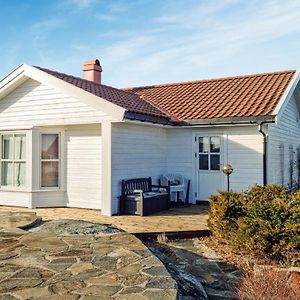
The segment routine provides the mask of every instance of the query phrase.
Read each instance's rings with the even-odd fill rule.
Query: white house
[[[298,183],[300,158],[300,126],[299,119],[300,99],[299,72],[289,71],[207,80],[150,86],[120,90],[101,84],[101,67],[98,59],[84,64],[84,79],[25,64],[18,67],[0,81],[0,127],[1,143],[0,164],[1,168],[0,205],[8,205],[28,207],[76,207],[100,209],[103,215],[110,215],[118,213],[121,180],[126,179],[151,176],[155,182],[162,173],[170,172],[182,174],[191,180],[190,203],[207,199],[209,195],[226,187],[226,179],[221,170],[224,163],[230,163],[234,169],[231,179],[231,189],[244,190],[253,184],[276,183],[291,187]]]

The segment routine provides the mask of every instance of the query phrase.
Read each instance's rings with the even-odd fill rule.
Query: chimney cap
[[[102,67],[101,67],[99,59],[94,59],[86,61],[85,61],[83,65],[83,71],[87,71],[92,70],[102,72]]]
[[[99,66],[100,66],[100,62],[99,59],[94,59],[90,60],[86,61],[85,60],[84,65],[88,65],[93,64]]]

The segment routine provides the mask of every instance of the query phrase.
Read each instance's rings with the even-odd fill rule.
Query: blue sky
[[[82,77],[82,62],[92,58],[99,58],[103,67],[103,83],[114,86],[120,87],[192,80],[243,74],[300,68],[300,0],[294,0],[177,0],[50,0],[46,1],[26,0],[0,0],[0,78],[18,65],[24,63],[41,66]]]

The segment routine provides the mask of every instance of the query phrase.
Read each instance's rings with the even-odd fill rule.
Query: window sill
[[[24,189],[21,188],[19,189],[11,187],[7,187],[7,188],[2,187],[1,186],[0,191],[7,192],[25,192],[29,193],[31,191],[28,189],[26,189],[22,188]]]
[[[64,189],[47,189],[35,190],[25,189],[21,189],[5,188],[1,187],[0,190],[0,192],[9,192],[32,193],[50,192],[66,192],[66,190]]]
[[[49,192],[66,192],[66,190],[62,189],[40,189],[38,190],[33,190],[32,193]]]
[[[220,170],[199,170],[198,168],[198,171],[206,173],[217,173],[222,171]]]

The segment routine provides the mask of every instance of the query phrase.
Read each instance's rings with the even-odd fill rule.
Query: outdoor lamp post
[[[229,164],[225,164],[223,167],[223,171],[222,169],[223,173],[227,176],[227,190],[229,193],[230,187],[229,177],[233,171],[233,167]]]

